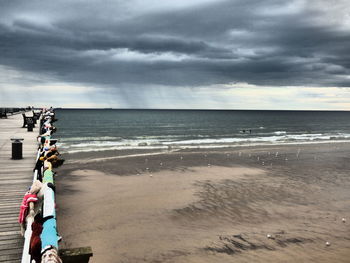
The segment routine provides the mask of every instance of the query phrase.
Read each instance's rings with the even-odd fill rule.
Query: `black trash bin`
[[[12,138],[12,159],[16,160],[24,158],[22,153],[23,151],[23,147],[22,140],[25,140],[21,138]]]

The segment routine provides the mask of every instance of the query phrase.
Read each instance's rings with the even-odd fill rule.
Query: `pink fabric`
[[[19,217],[18,220],[20,224],[24,223],[26,217],[28,212],[29,203],[38,201],[37,195],[35,194],[31,194],[28,192],[24,195],[20,209]]]

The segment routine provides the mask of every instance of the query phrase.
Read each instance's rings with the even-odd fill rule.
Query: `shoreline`
[[[292,143],[268,144],[241,145],[223,146],[211,146],[207,148],[198,146],[178,148],[173,147],[169,148],[145,148],[143,147],[131,149],[121,149],[120,147],[115,149],[107,149],[91,151],[70,151],[72,152],[63,151],[62,154],[66,155],[70,159],[81,159],[88,158],[91,156],[101,156],[102,159],[104,155],[107,158],[112,156],[116,158],[123,158],[136,157],[139,155],[143,156],[148,154],[151,155],[168,154],[174,152],[195,152],[218,151],[224,151],[251,150],[263,148],[270,149],[286,147],[300,147],[316,145],[322,145],[335,146],[339,144],[350,144],[350,141],[346,140],[342,141],[325,141],[303,142],[304,143],[296,142]],[[96,160],[101,162],[102,160]],[[68,162],[71,163],[69,159]]]
[[[302,160],[311,160],[322,154],[320,148],[329,153],[342,150],[347,151],[347,147],[350,148],[350,142],[346,143],[310,144],[276,145],[251,146],[224,148],[200,149],[202,148],[190,149],[184,149],[176,151],[168,151],[160,152],[156,151],[120,150],[104,151],[70,154],[61,154],[66,161],[64,168],[70,171],[82,169],[98,170],[117,175],[128,175],[139,174],[143,171],[147,171],[146,168],[152,169],[152,171],[158,171],[166,169],[172,170],[182,166],[201,166],[205,167],[209,164],[217,164],[220,166],[226,166],[230,167],[236,163],[237,164],[266,168],[270,165],[278,165],[285,164],[285,160],[294,161],[303,156]],[[117,162],[123,162],[119,170],[113,169]],[[184,156],[190,156],[188,161]],[[192,158],[196,159],[194,164]]]
[[[59,230],[63,236],[62,246],[92,245],[94,253],[93,262],[272,262],[297,262],[301,260],[317,260],[321,262],[345,262],[350,255],[349,224],[340,222],[342,217],[350,218],[348,209],[350,197],[348,191],[350,183],[347,173],[350,168],[348,163],[350,144],[327,144],[260,147],[227,150],[217,149],[208,151],[196,150],[179,151],[174,153],[85,162],[96,157],[95,153],[80,156],[82,162],[68,163],[58,170],[57,185],[60,189],[57,199],[60,211]],[[105,158],[111,153],[104,153],[96,158]],[[81,224],[71,225],[72,217]],[[331,247],[324,246],[328,239]],[[267,238],[267,234],[272,235],[273,239]]]
[[[102,153],[115,152],[113,153],[122,152],[149,152],[160,151],[165,153],[181,151],[192,151],[199,150],[203,151],[207,150],[244,149],[248,148],[267,147],[274,147],[291,146],[300,145],[298,146],[309,145],[328,144],[330,145],[335,144],[346,143],[350,143],[350,140],[335,140],[333,141],[326,140],[322,141],[289,142],[273,143],[266,143],[244,144],[234,144],[230,145],[226,144],[206,145],[204,144],[200,146],[199,144],[189,145],[164,145],[161,147],[154,145],[133,147],[115,146],[115,148],[111,148],[95,150],[90,149],[88,150],[79,150],[65,151],[62,153],[73,156],[78,154],[81,155],[88,155],[93,153],[97,154]]]

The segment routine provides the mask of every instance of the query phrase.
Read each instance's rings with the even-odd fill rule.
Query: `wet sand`
[[[64,156],[68,161],[58,171],[57,183],[58,227],[63,238],[60,247],[92,246],[94,255],[91,262],[313,262],[349,262],[350,254],[350,144],[319,144],[201,150],[199,149],[137,156],[125,158],[118,152],[98,153]],[[341,218],[346,218],[347,222],[343,223]]]

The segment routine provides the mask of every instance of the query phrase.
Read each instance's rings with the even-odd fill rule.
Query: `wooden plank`
[[[0,232],[0,236],[11,236],[11,235],[15,236],[20,235],[20,231],[18,230],[14,231],[10,231],[4,232]]]
[[[4,205],[0,205],[1,212],[2,211],[3,211],[9,208],[11,208],[13,210],[17,208],[19,213],[20,204],[16,202],[17,203],[8,204]]]
[[[18,226],[21,226],[17,223],[13,223],[15,224],[1,224],[0,227],[0,233],[4,232],[8,232],[4,229],[16,228],[17,231],[20,227]]]
[[[36,137],[38,133],[38,125],[34,128],[34,132],[27,132],[27,129],[22,129],[23,119],[21,115],[13,115],[6,119],[0,119],[0,208],[0,262],[6,262],[8,263],[21,261],[24,239],[21,235],[18,220],[19,209],[22,201],[23,196],[30,186],[33,178],[33,169],[37,152],[37,144]],[[19,160],[11,160],[11,155],[12,147],[10,137],[19,137],[24,138],[23,145],[23,159]]]
[[[0,214],[0,218],[10,217],[12,217],[10,218],[15,217],[19,215],[19,209],[8,209],[4,210],[1,210]]]
[[[0,194],[7,196],[8,195],[20,195],[24,196],[23,195],[26,191],[28,188],[29,187],[18,186],[15,188],[14,186],[8,185],[7,184],[6,192]]]
[[[14,234],[16,235],[11,235],[1,236],[0,234],[0,241],[5,241],[12,240],[23,241],[23,236],[20,234]]]
[[[6,195],[4,196],[11,194],[20,194],[18,193],[24,194],[23,189],[21,188],[16,187],[18,188],[16,188],[12,187],[11,189],[7,188],[3,190],[5,191],[0,191],[1,196],[2,195]]]
[[[6,231],[2,231],[6,228],[15,227],[19,227],[19,223],[15,222],[7,222],[9,223],[4,223],[0,225],[0,232],[4,232]]]
[[[22,201],[19,202],[7,203],[5,201],[3,205],[0,205],[0,210],[9,208],[13,208],[12,209],[17,211],[18,212],[19,212],[20,206],[20,205]]]
[[[16,249],[22,249],[23,247],[23,243],[18,243],[18,242],[16,243],[12,243],[4,244],[0,245],[0,254],[5,253],[7,252],[5,251]]]
[[[0,232],[6,232],[2,230],[5,228],[14,227],[19,227],[19,223],[17,222],[6,222],[8,223],[4,223],[0,224]]]
[[[16,207],[8,207],[4,208],[4,206],[0,211],[0,215],[9,213],[9,212],[13,214],[16,214],[17,213],[18,215],[19,209],[18,210],[19,206],[16,206],[17,209],[14,208]]]
[[[0,255],[0,262],[6,262],[19,260],[18,262],[20,261],[21,257],[22,250],[12,251],[12,253],[4,254],[5,255]]]
[[[18,216],[16,217],[10,217],[4,218],[0,218],[0,226],[1,224],[7,222],[5,223],[12,222],[17,222]]]
[[[7,260],[6,263],[21,263],[21,259],[17,259],[15,260]]]
[[[23,242],[25,241],[18,239],[9,239],[7,240],[0,240],[0,247],[11,244],[17,244],[17,245],[22,247],[23,246]]]
[[[16,228],[15,226],[9,227],[4,228],[0,231],[5,232],[11,232],[18,231],[20,229],[19,226],[19,224]]]

